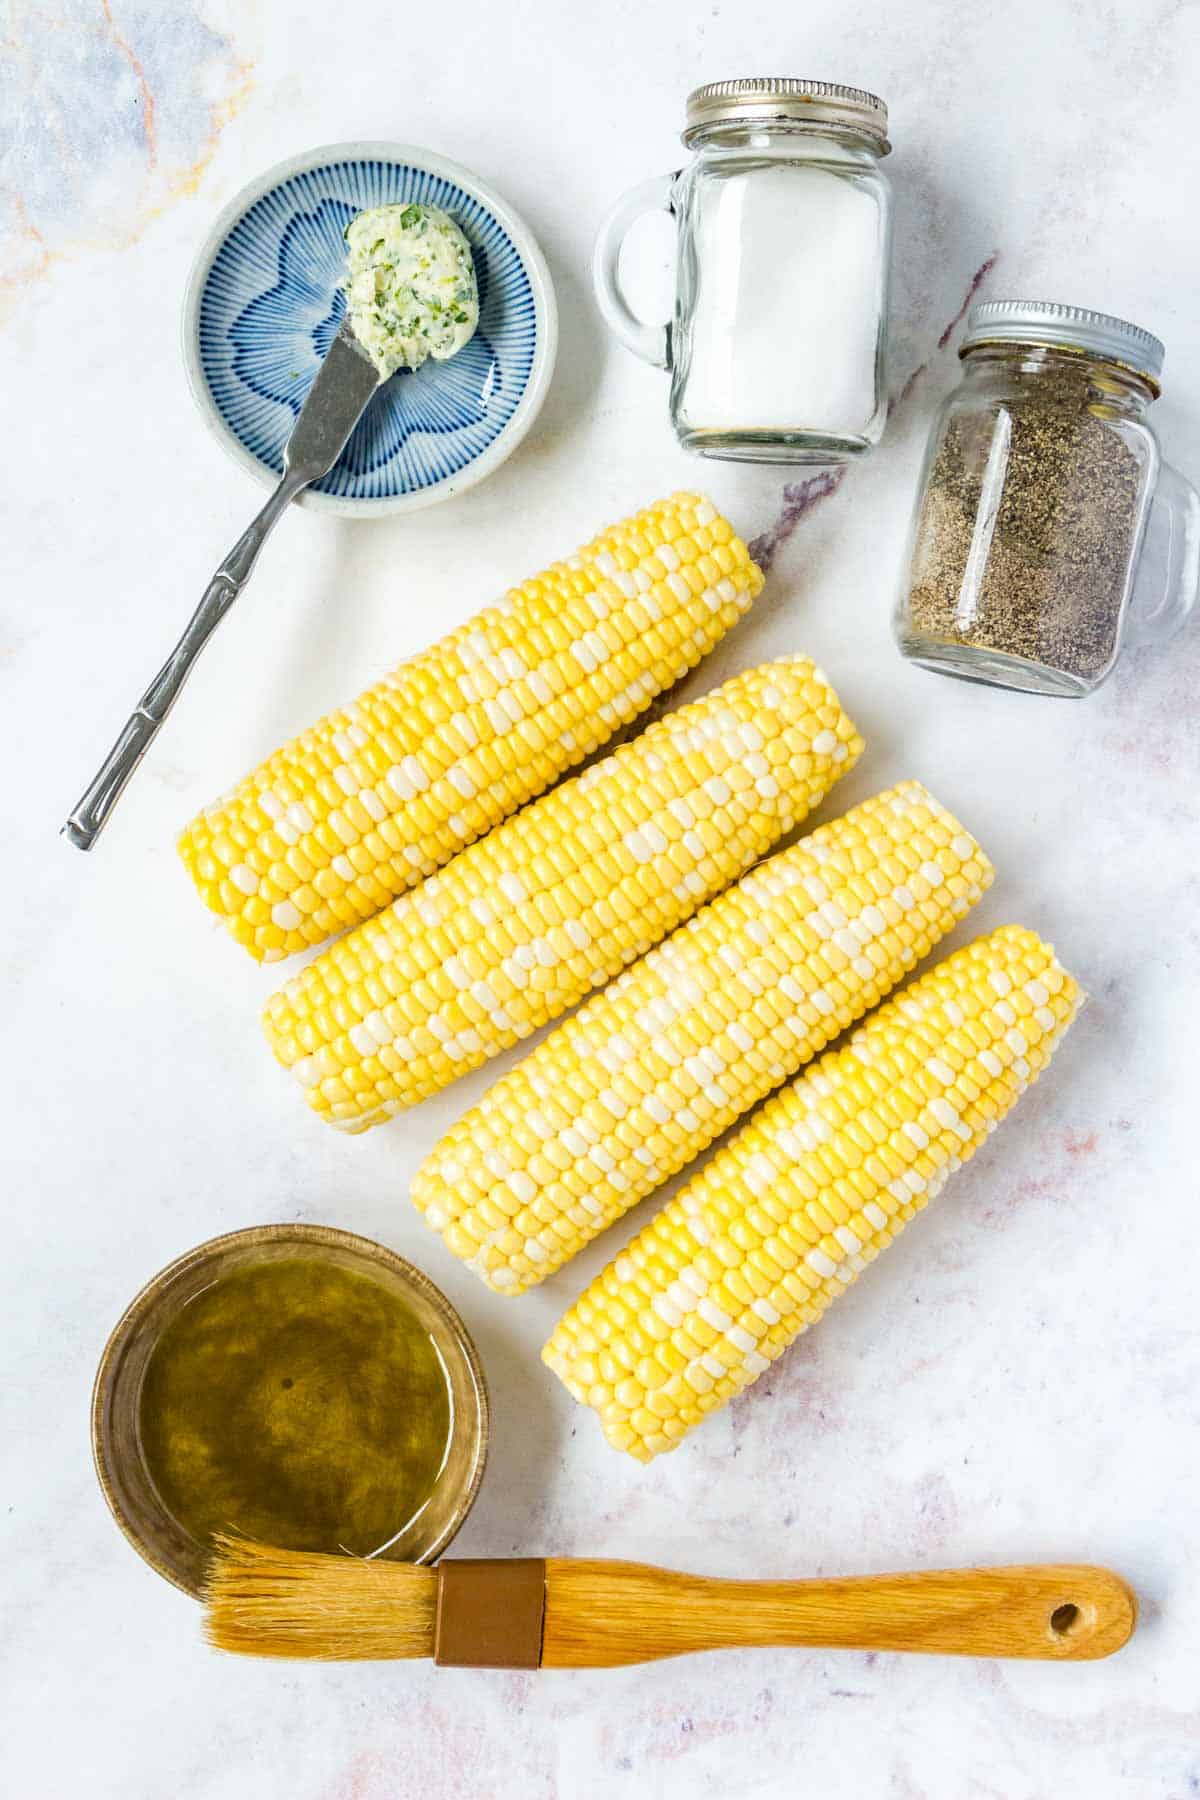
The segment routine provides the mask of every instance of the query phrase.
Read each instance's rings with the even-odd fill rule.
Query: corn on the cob
[[[981,896],[992,880],[992,866],[972,837],[918,782],[908,782],[875,797],[758,866],[558,1027],[446,1134],[416,1175],[411,1197],[428,1222],[496,1290],[515,1295],[546,1278],[882,999]]]
[[[547,787],[603,743],[694,666],[739,618],[762,588],[762,575],[728,522],[699,494],[679,493],[608,529],[566,561],[554,564],[282,748],[183,831],[178,847],[203,899],[254,957],[270,962],[311,946],[370,916]]]
[[[603,983],[740,874],[807,814],[857,758],[862,742],[823,675],[808,660],[794,656],[742,673],[700,700],[658,721],[637,738],[501,825],[392,907],[326,950],[269,1001],[264,1024],[274,1052],[303,1082],[310,1105],[336,1125],[359,1131],[437,1090],[547,1022]]]
[[[1046,1063],[1077,1009],[1080,991],[1046,946],[1030,931],[1007,926],[964,948],[900,993],[760,1111],[611,1263],[561,1320],[542,1355],[577,1399],[596,1408],[609,1442],[643,1461],[673,1447],[694,1424],[746,1387],[808,1327],[969,1157]]]

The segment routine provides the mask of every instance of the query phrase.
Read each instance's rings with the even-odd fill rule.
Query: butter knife
[[[353,334],[347,317],[329,347],[284,449],[282,477],[267,502],[216,571],[180,639],[142,697],[92,782],[61,829],[63,834],[76,848],[89,851],[105,826],[123,790],[167,717],[202,649],[248,581],[263,546],[275,523],[300,491],[326,474],[336,461],[381,380],[377,371]]]

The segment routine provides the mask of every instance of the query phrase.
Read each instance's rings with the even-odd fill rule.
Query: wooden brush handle
[[[1106,1568],[1084,1565],[1020,1566],[820,1580],[745,1581],[704,1578],[629,1562],[547,1559],[542,1667],[605,1667],[724,1647],[791,1646],[1068,1660],[1104,1657],[1121,1647],[1131,1635],[1136,1619],[1136,1598],[1125,1582]]]

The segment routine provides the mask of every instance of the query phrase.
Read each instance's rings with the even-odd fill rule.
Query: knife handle
[[[78,849],[90,851],[134,772],[161,727],[206,643],[248,580],[259,553],[275,523],[305,482],[286,472],[269,499],[216,571],[178,642],[135,708],[101,767],[62,828],[62,834]]]
[[[688,1652],[731,1647],[811,1647],[1061,1660],[1092,1659],[1109,1655],[1126,1643],[1136,1623],[1137,1601],[1129,1586],[1115,1573],[1093,1565],[1033,1565],[819,1580],[750,1581],[703,1578],[636,1563],[547,1559],[542,1667],[602,1667],[636,1663]]]

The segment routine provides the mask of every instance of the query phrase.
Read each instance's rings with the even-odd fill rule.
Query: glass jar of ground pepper
[[[914,527],[909,573],[894,622],[903,655],[938,672],[1031,692],[1079,697],[1088,694],[1111,673],[1123,644],[1170,635],[1195,604],[1200,563],[1200,495],[1162,460],[1145,412],[1159,391],[1164,346],[1145,330],[1107,315],[1053,303],[992,301],[973,308],[962,347],[963,378],[942,409],[929,446]]]

